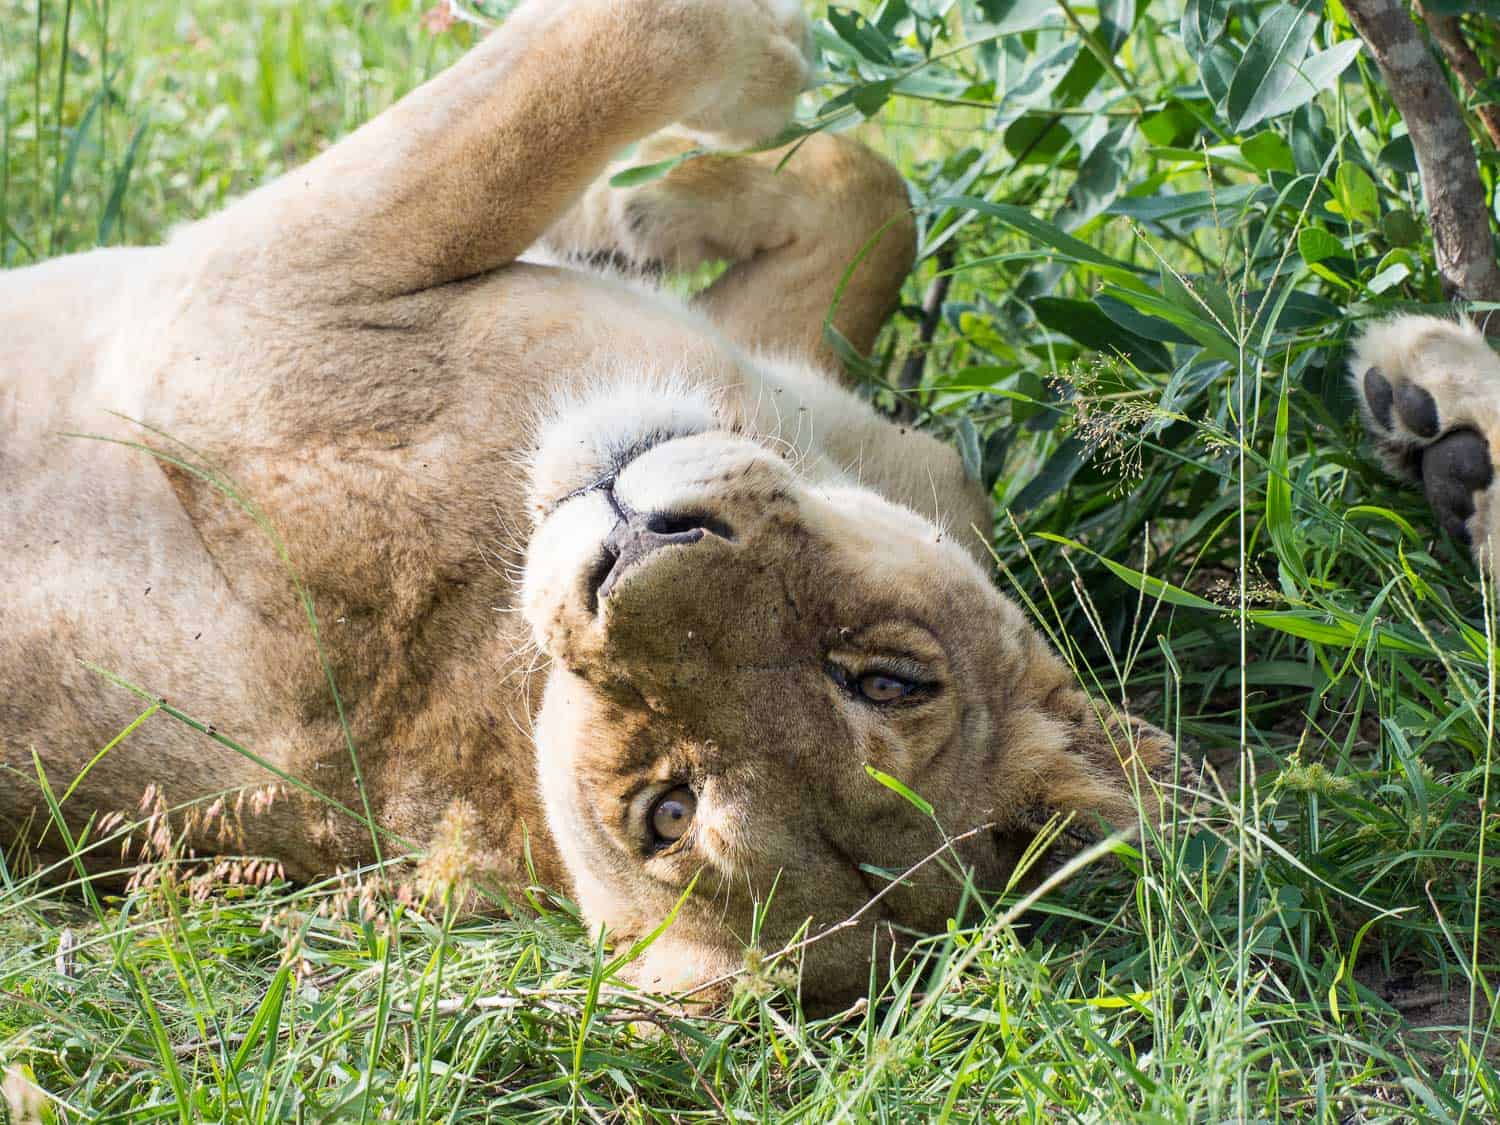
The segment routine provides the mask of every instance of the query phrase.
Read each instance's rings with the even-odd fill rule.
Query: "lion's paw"
[[[1420,481],[1437,520],[1446,531],[1470,546],[1485,544],[1496,528],[1492,515],[1493,452],[1500,449],[1500,360],[1473,324],[1426,316],[1404,316],[1369,327],[1356,343],[1349,366],[1367,428],[1387,465],[1396,473]]]
[[[735,41],[731,62],[700,110],[680,123],[687,129],[710,138],[715,143],[732,147],[750,146],[775,136],[790,121],[797,96],[810,85],[815,59],[812,33],[800,0],[721,0],[735,24]]]

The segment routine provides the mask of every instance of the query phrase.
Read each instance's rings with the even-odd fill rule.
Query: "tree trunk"
[[[1371,50],[1391,96],[1406,123],[1418,163],[1434,238],[1437,266],[1449,295],[1477,301],[1500,301],[1500,275],[1474,149],[1464,117],[1443,72],[1404,6],[1394,0],[1343,0],[1353,26]]]

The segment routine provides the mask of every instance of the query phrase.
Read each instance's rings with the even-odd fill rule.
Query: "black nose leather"
[[[620,578],[632,567],[656,551],[666,547],[693,544],[712,532],[724,538],[733,538],[727,528],[709,517],[690,516],[670,516],[659,513],[622,512],[621,517],[603,543],[607,568],[595,593],[596,600],[607,597]]]

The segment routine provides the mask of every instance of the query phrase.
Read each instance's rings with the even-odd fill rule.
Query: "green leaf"
[[[1009,507],[1012,512],[1023,513],[1036,507],[1066,486],[1086,461],[1088,451],[1080,439],[1070,436],[1064,440],[1049,458],[1037,474],[1010,503]]]
[[[1055,0],[979,0],[978,6],[984,22],[971,29],[974,37],[999,35],[1034,29],[1043,25],[1057,16],[1058,12]]]
[[[1229,0],[1188,0],[1181,20],[1180,29],[1184,47],[1195,60],[1200,60],[1206,48],[1213,46],[1223,34],[1227,26],[1230,7]]]
[[[1318,94],[1332,87],[1358,54],[1363,44],[1359,39],[1348,39],[1325,51],[1308,58],[1299,66],[1291,69],[1278,92],[1268,86],[1263,88],[1264,98],[1255,100],[1241,122],[1242,129],[1292,112],[1309,102]]]
[[[1298,251],[1303,261],[1310,266],[1334,257],[1348,257],[1347,252],[1339,239],[1328,231],[1318,227],[1305,227],[1298,233]]]
[[[1279,398],[1268,467],[1265,520],[1279,562],[1295,591],[1305,590],[1309,584],[1294,518],[1293,497],[1289,464],[1289,385],[1284,379]]]
[[[1394,247],[1409,247],[1417,245],[1422,239],[1422,228],[1409,211],[1402,209],[1388,212],[1381,220],[1381,232],[1386,241]]]
[[[1104,294],[1095,297],[1095,304],[1108,318],[1127,332],[1142,339],[1163,343],[1191,344],[1196,342],[1195,337],[1174,325],[1171,321],[1144,314],[1132,305],[1116,297]]]
[[[981,458],[981,482],[987,493],[992,490],[1004,470],[1014,432],[1014,426],[993,430],[985,440]]]
[[[847,105],[854,105],[866,119],[875,116],[889,99],[896,85],[896,80],[891,77],[877,81],[856,84],[823,104],[818,111],[818,118],[825,118]]]
[[[890,79],[867,84],[855,88],[851,93],[853,102],[863,115],[868,118],[874,116],[890,98],[893,88],[893,83]]]
[[[1198,118],[1180,102],[1170,101],[1160,110],[1143,117],[1140,124],[1143,135],[1155,145],[1167,148],[1181,147],[1189,144],[1197,134],[1200,126]],[[1201,162],[1203,153],[1193,149],[1195,159]]]
[[[1318,23],[1318,15],[1284,4],[1272,9],[1255,33],[1236,67],[1225,104],[1225,113],[1235,131],[1243,132],[1270,116],[1289,90],[1307,85],[1298,75],[1298,68],[1306,56]],[[1314,91],[1281,112],[1286,112],[1310,99]]]
[[[830,6],[827,13],[828,21],[840,38],[860,56],[877,64],[894,65],[896,61],[886,37],[879,29],[857,12]]]
[[[1230,216],[1255,203],[1270,203],[1276,196],[1272,189],[1262,184],[1243,184],[1207,190],[1141,197],[1133,196],[1118,200],[1109,207],[1109,213],[1123,215],[1142,221],[1161,222],[1201,216],[1212,219],[1216,213]]]
[[[1411,140],[1408,135],[1403,134],[1394,138],[1382,148],[1377,158],[1379,163],[1403,173],[1415,175],[1419,170]]]
[[[1231,363],[1238,362],[1238,349],[1229,331],[1233,322],[1228,320],[1222,328],[1196,298],[1170,275],[1166,273],[1167,293],[1110,290],[1111,294],[1147,315],[1168,322],[1216,358]]]
[[[996,219],[1005,224],[1058,251],[1067,259],[1075,262],[1099,267],[1105,272],[1134,280],[1140,275],[1138,268],[1114,258],[1071,236],[1022,207],[965,196],[951,196],[935,200],[932,205],[937,208],[948,207],[980,213]]]
[[[1200,80],[1204,90],[1222,114],[1228,99],[1238,57],[1223,44],[1217,44],[1204,52],[1199,61]]]
[[[1093,557],[1133,588],[1170,605],[1214,612],[1222,612],[1222,607],[1184,589],[1109,559],[1078,542],[1052,533],[1040,532],[1038,537],[1085,553]]]
[[[1020,79],[1009,86],[990,123],[991,130],[1002,130],[1019,120],[1028,110],[1046,106],[1057,87],[1069,73],[1078,55],[1080,48],[1078,41],[1070,39],[1050,54],[1037,61]]]
[[[107,244],[122,211],[126,190],[142,143],[147,133],[148,126],[144,122],[136,130],[130,142],[124,159],[114,178],[110,195],[101,219],[97,239],[98,244],[102,246]]]
[[[1378,194],[1375,184],[1366,171],[1357,164],[1345,161],[1339,165],[1335,178],[1335,185],[1342,214],[1349,219],[1373,223],[1378,215]]]
[[[1046,387],[1039,374],[1026,369],[1017,376],[1014,387],[1015,395],[1011,400],[1011,418],[1018,423],[1025,423],[1042,417],[1048,413],[1048,396]]]
[[[1377,266],[1375,275],[1366,283],[1366,288],[1373,294],[1380,295],[1399,285],[1414,275],[1418,266],[1410,250],[1396,249],[1385,254]]]
[[[1077,299],[1045,297],[1032,299],[1031,306],[1042,324],[1075,340],[1089,349],[1110,354],[1119,354],[1141,369],[1149,371],[1165,371],[1171,368],[1170,354],[1164,346],[1122,328],[1092,302]]]
[[[59,207],[64,196],[71,187],[73,183],[77,161],[82,145],[88,134],[90,126],[99,107],[105,96],[106,90],[101,88],[90,101],[81,119],[70,131],[71,137],[63,166],[56,177],[53,196],[54,211]]]
[[[1255,623],[1292,636],[1322,644],[1343,648],[1353,643],[1359,634],[1357,624],[1351,621],[1341,620],[1331,623],[1323,619],[1324,615],[1315,611],[1297,610],[1276,611],[1258,610],[1249,614],[1250,619]]]
[[[955,439],[967,477],[976,482],[981,481],[983,476],[984,458],[978,431],[973,421],[967,414],[960,418],[956,430]]]
[[[1103,212],[1120,193],[1130,167],[1129,145],[1134,135],[1134,125],[1124,125],[1112,130],[1096,144],[1093,150],[1080,166],[1068,197],[1068,204],[1057,216],[1057,224],[1068,231],[1076,230]]]
[[[1118,52],[1128,38],[1136,19],[1136,0],[1100,0],[1098,6],[1099,14],[1098,37],[1111,55]]]
[[[621,171],[610,177],[610,185],[617,188],[634,187],[652,181],[664,176],[683,163],[703,154],[705,150],[694,148],[664,160],[645,165],[634,166]]]
[[[1280,135],[1270,130],[1265,130],[1244,141],[1240,146],[1240,150],[1245,159],[1262,173],[1277,171],[1296,174],[1296,167],[1291,147]]]
[[[933,805],[900,780],[866,763],[864,767],[869,776],[884,787],[896,793],[925,815],[932,818],[934,811]]]

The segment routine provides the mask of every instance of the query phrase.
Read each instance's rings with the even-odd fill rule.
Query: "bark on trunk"
[[[1483,301],[1500,301],[1500,274],[1474,150],[1463,115],[1442,71],[1404,6],[1394,0],[1343,0],[1354,27],[1371,50],[1392,97],[1407,126],[1419,166],[1434,238],[1437,265],[1449,295]]]

